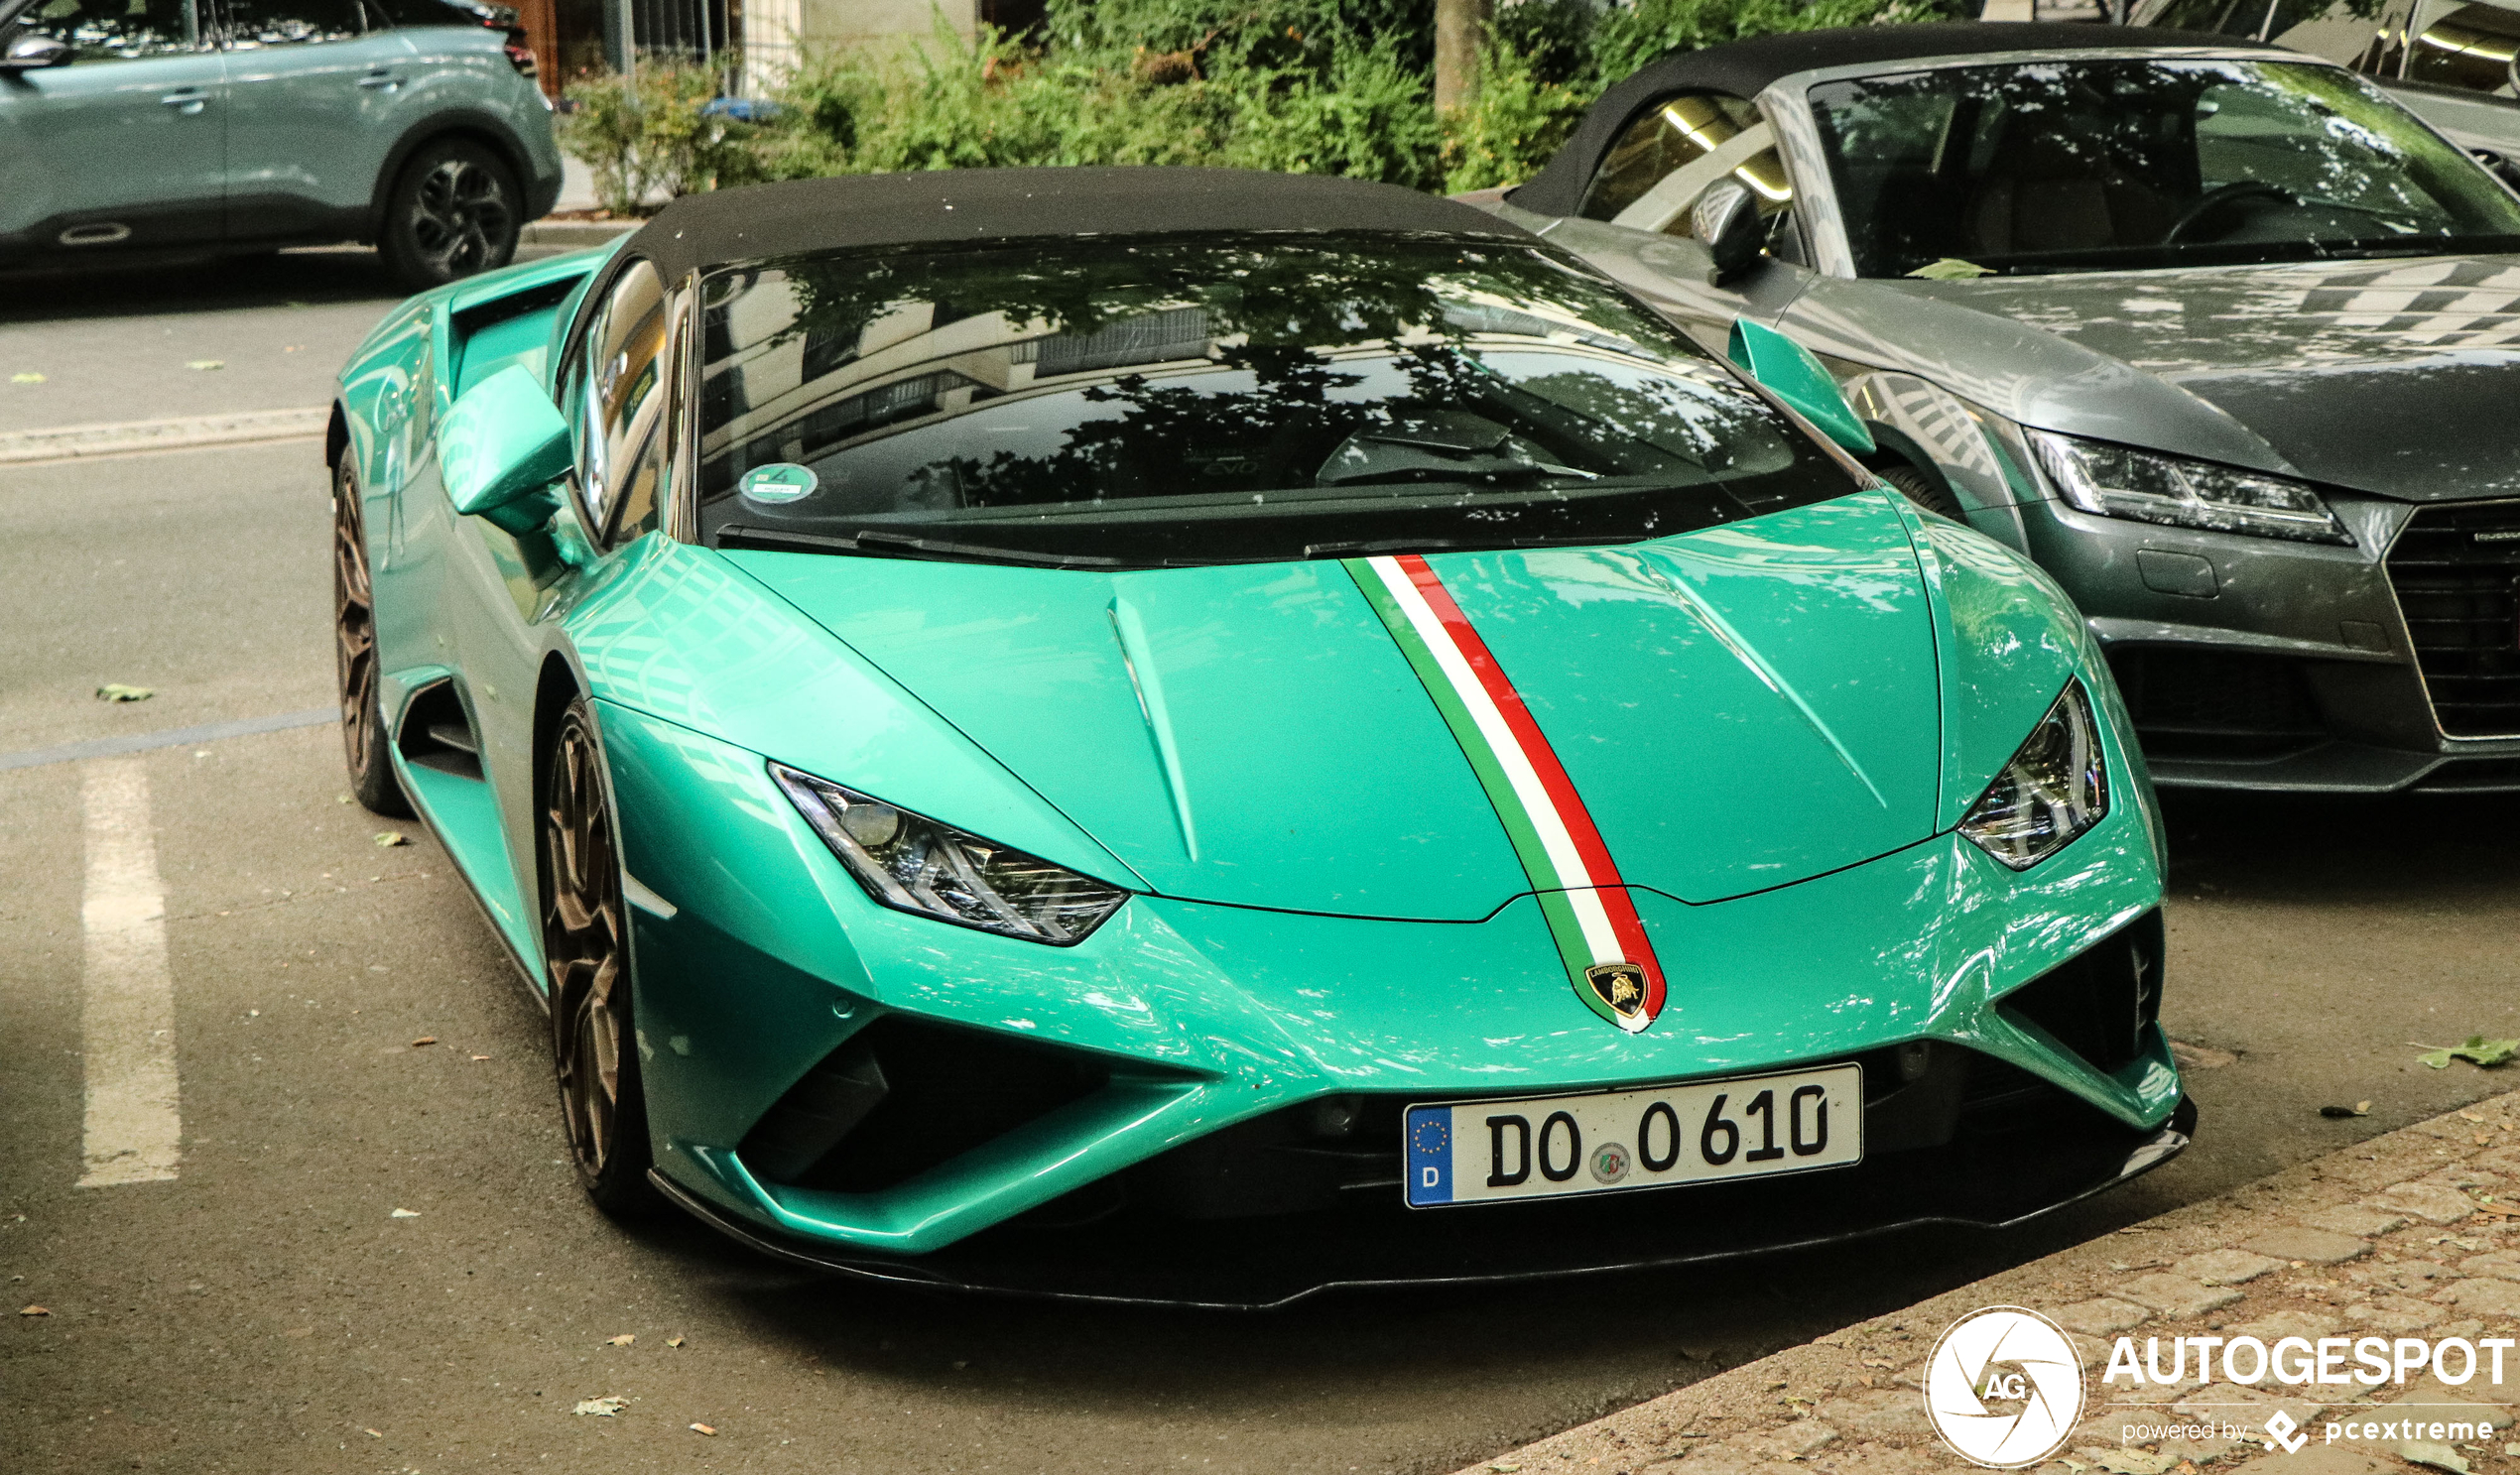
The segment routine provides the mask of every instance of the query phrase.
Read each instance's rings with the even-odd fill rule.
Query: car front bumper
[[[2123,690],[2155,781],[2159,786],[2334,794],[2520,792],[2520,501],[2409,504],[2331,493],[2331,505],[2357,541],[2349,548],[2158,526],[2086,514],[2053,499],[1978,513],[1973,521],[2010,521],[2014,541],[2059,578],[2083,612]]]
[[[1222,1294],[1223,1303],[1273,1302],[1328,1283],[1554,1273],[1725,1254],[1936,1220],[2003,1224],[2112,1182],[2172,1122],[2179,1078],[2157,1028],[2139,1024],[2121,1046],[2088,1044],[2083,1006],[2035,1003],[2096,957],[2124,963],[2091,989],[2133,991],[2091,1016],[2135,1020],[2159,991],[2158,915],[2156,819],[2132,783],[2101,824],[2032,871],[2013,874],[1950,832],[1823,878],[1706,906],[1636,892],[1647,926],[1688,964],[1655,1028],[1632,1037],[1603,1024],[1574,997],[1536,902],[1526,895],[1476,923],[1391,922],[1290,914],[1139,896],[1082,944],[1060,949],[953,927],[873,906],[775,788],[757,756],[610,705],[602,712],[630,873],[665,902],[632,918],[638,1044],[658,1171],[678,1200],[778,1252],[872,1274],[1045,1291],[1096,1285],[1088,1267],[1043,1239],[1089,1247],[1240,1235],[1259,1245],[1308,1223],[1389,1227],[1386,1250],[1348,1252],[1342,1228],[1318,1266]],[[1723,1076],[1850,1059],[1867,1064],[1871,1161],[1812,1179],[1866,1185],[1855,1209],[1714,1224],[1697,1205],[1733,1200],[1734,1188],[1621,1192],[1586,1203],[1403,1209],[1398,1115],[1405,1103],[1536,1095]],[[1970,1115],[2012,1090],[2060,1113],[2033,1149],[1989,1155],[1971,1146]],[[1650,1232],[1597,1252],[1555,1246],[1545,1228],[1594,1217]],[[1152,1263],[1094,1292],[1200,1300]],[[1357,1125],[1333,1131],[1301,1127],[1323,1102]],[[1749,1201],[1819,1191],[1757,1183]],[[1874,1115],[1921,1110],[1925,1128]]]

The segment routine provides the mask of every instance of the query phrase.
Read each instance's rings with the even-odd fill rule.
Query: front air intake
[[[2160,1011],[2165,936],[2161,916],[2155,909],[2094,945],[2000,999],[1997,1009],[2015,1023],[2033,1025],[2103,1073],[2113,1073],[2140,1057],[2147,1047]]]
[[[1096,1055],[992,1032],[944,1025],[906,1015],[887,1015],[870,1024],[809,1072],[762,1117],[737,1149],[748,1169],[766,1181],[840,1192],[872,1192],[890,1188],[1100,1090],[1110,1081],[1110,1067]]]

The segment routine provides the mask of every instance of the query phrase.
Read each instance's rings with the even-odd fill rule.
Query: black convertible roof
[[[1638,111],[1677,92],[1710,91],[1749,100],[1783,76],[1812,69],[2029,51],[2081,51],[2151,46],[2255,50],[2259,44],[2224,36],[2159,29],[2057,23],[1946,23],[1869,26],[1775,35],[1660,58],[1607,90],[1587,112],[1571,139],[1532,180],[1506,197],[1518,207],[1546,215],[1574,214],[1600,159]]]
[[[1537,238],[1485,211],[1398,186],[1321,176],[1292,176],[1219,169],[1079,167],[943,171],[842,177],[748,186],[685,196],[670,203],[636,233],[627,250],[650,259],[670,281],[692,269],[833,249],[926,244],[960,244],[1026,237],[1122,236],[1203,231],[1429,231],[1528,242]]]

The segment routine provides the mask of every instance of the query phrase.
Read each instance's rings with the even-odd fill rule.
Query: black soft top
[[[1329,177],[1279,175],[1235,170],[1148,167],[1071,167],[942,171],[830,178],[749,186],[684,196],[669,204],[635,234],[627,250],[652,261],[669,282],[693,269],[837,249],[989,242],[1017,238],[1155,235],[1188,232],[1434,232],[1532,243],[1536,237],[1488,212],[1398,186]]]
[[[1951,22],[1913,25],[1882,25],[1780,34],[1661,58],[1607,90],[1587,112],[1571,139],[1531,181],[1506,196],[1517,207],[1549,215],[1574,215],[1602,156],[1640,110],[1678,92],[1716,92],[1749,101],[1779,78],[1802,71],[1838,66],[1912,61],[2024,51],[2082,51],[2153,46],[2184,48],[2258,49],[2258,43],[2223,36],[2160,29],[2058,23]]]

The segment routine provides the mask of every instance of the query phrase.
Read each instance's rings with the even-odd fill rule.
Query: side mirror
[[[1876,442],[1838,389],[1833,378],[1814,354],[1784,334],[1748,318],[1736,318],[1730,334],[1727,357],[1839,446],[1856,455],[1869,455],[1877,449]]]
[[[1756,198],[1744,184],[1727,178],[1709,186],[1690,210],[1691,235],[1707,248],[1713,263],[1712,285],[1721,285],[1745,274],[1761,260],[1765,243],[1765,226],[1758,216]]]
[[[454,509],[462,515],[481,516],[512,535],[530,532],[546,522],[558,503],[548,489],[571,470],[572,454],[568,427],[540,383],[523,366],[511,366],[458,397],[438,432],[441,481]]]
[[[27,35],[10,42],[0,57],[0,70],[11,71],[37,69],[68,63],[73,58],[72,48],[50,37]]]

